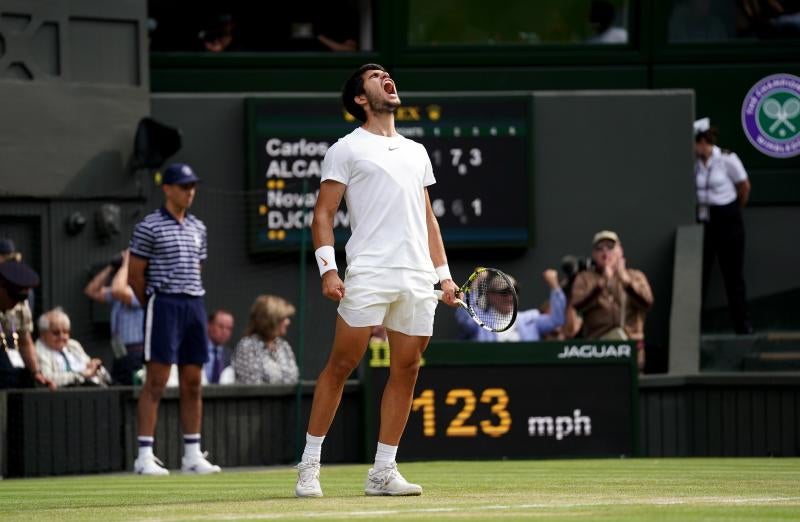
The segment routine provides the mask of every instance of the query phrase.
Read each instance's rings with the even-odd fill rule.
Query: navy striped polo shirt
[[[200,263],[207,258],[207,234],[205,224],[191,214],[186,214],[183,223],[179,222],[163,207],[147,215],[136,225],[130,244],[130,252],[134,255],[149,260],[145,275],[147,284],[146,292],[149,296],[153,293],[184,294],[195,296],[201,296],[205,294],[201,279]]]

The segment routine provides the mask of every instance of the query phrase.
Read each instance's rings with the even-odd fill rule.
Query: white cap
[[[708,131],[710,128],[710,120],[708,117],[704,117],[695,121],[693,124],[694,135],[700,134],[699,133]]]

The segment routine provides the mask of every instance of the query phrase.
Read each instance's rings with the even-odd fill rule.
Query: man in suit
[[[234,325],[234,320],[233,315],[228,311],[223,309],[219,309],[209,315],[208,322],[208,360],[205,364],[203,369],[206,375],[208,384],[219,384],[220,376],[223,369],[230,365],[231,354],[226,344],[231,338]]]

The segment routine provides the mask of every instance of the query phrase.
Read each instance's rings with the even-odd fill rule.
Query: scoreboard
[[[447,247],[503,246],[529,246],[531,241],[530,180],[531,95],[514,94],[488,95],[454,93],[402,94],[403,106],[397,110],[395,125],[399,133],[424,145],[430,157],[437,183],[429,188],[433,211],[437,217]],[[303,237],[311,238],[302,230],[310,225],[319,187],[322,162],[326,152],[335,142],[361,124],[342,109],[338,95],[248,98],[246,102],[246,126],[248,153],[249,247],[251,252],[298,248]],[[338,246],[343,246],[349,236],[349,215],[344,203],[335,216],[334,229]]]
[[[638,454],[638,393],[635,343],[624,341],[605,342],[571,340],[560,342],[516,343],[432,342],[426,351],[415,389],[410,415],[400,446],[403,460],[532,458],[553,457],[634,456]],[[368,367],[364,373],[365,391],[365,429],[369,450],[377,435],[382,392],[389,374],[390,346],[372,343],[368,355]]]

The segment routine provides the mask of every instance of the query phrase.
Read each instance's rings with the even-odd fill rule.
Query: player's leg
[[[146,375],[137,404],[138,455],[134,465],[134,471],[139,474],[150,475],[167,475],[167,471],[153,453],[154,436],[159,404],[169,376],[171,366],[175,361],[175,356],[178,340],[174,331],[170,326],[175,315],[173,304],[159,296],[151,296],[146,307],[145,324],[144,355],[146,367]]]
[[[319,376],[316,384],[308,428],[308,433],[315,437],[324,436],[330,427],[340,402],[345,382],[359,364],[365,353],[371,331],[371,326],[355,327],[348,325],[341,316],[337,316],[335,336],[331,353],[325,367]]]
[[[323,496],[319,480],[321,447],[325,436],[332,422],[340,402],[345,382],[358,365],[366,350],[372,326],[356,327],[348,325],[341,316],[337,316],[335,336],[330,356],[316,383],[306,438],[306,444],[301,461],[298,465],[298,477],[295,493],[297,497],[319,497]]]
[[[380,409],[380,419],[379,442],[394,446],[398,445],[408,419],[413,398],[414,389],[418,374],[421,357],[429,342],[429,337],[423,336],[412,336],[396,331],[388,330],[389,343],[391,354],[389,378],[385,386]]]
[[[178,351],[180,406],[181,425],[184,439],[184,455],[182,459],[182,472],[187,473],[207,474],[220,472],[221,468],[210,463],[201,449],[202,401],[202,368],[208,358],[208,346],[205,307],[202,298],[186,298],[184,302],[185,311],[184,320],[182,325],[183,337]]]
[[[399,473],[395,460],[400,440],[408,419],[422,355],[426,348],[433,329],[433,321],[437,300],[433,292],[432,279],[424,273],[413,271],[402,271],[398,275],[405,289],[400,299],[390,305],[384,323],[388,331],[390,354],[390,373],[382,395],[379,437],[374,466],[368,471],[365,489],[366,495],[419,495],[423,492],[421,486],[410,483]]]
[[[381,404],[379,437],[374,465],[368,472],[365,488],[366,495],[388,495],[397,496],[420,495],[423,487],[408,482],[399,472],[395,460],[400,440],[409,416],[422,353],[428,345],[429,336],[413,336],[392,330],[388,330],[389,343],[391,354],[389,378],[383,392]]]

